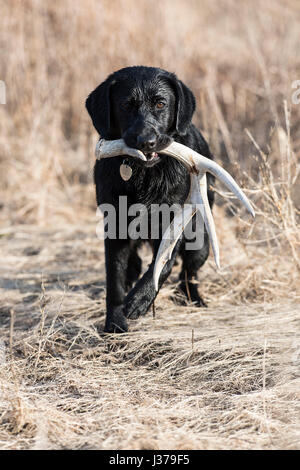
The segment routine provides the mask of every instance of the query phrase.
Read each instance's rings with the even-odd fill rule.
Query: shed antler
[[[184,207],[181,212],[177,213],[170,225],[164,234],[156,258],[153,277],[156,290],[158,290],[158,284],[160,275],[163,268],[167,261],[171,258],[173,250],[184,229],[195,214],[201,205],[203,212],[202,216],[207,230],[212,247],[215,261],[218,268],[220,268],[219,254],[219,250],[214,221],[211,211],[207,196],[207,191],[206,172],[211,173],[228,187],[244,205],[254,218],[255,214],[251,204],[246,196],[230,174],[214,161],[177,142],[173,142],[166,148],[158,153],[169,155],[185,165],[191,174],[191,186],[189,196]],[[128,155],[145,160],[147,159],[142,152],[136,149],[129,148],[122,139],[111,141],[105,141],[102,139],[97,143],[96,152],[96,158],[98,159],[111,157],[121,155]]]

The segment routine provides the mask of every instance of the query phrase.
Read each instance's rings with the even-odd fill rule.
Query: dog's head
[[[125,68],[113,73],[90,94],[86,101],[86,106],[96,129],[101,136],[106,139],[114,139],[123,138],[128,146],[142,150],[148,159],[147,165],[150,166],[159,160],[157,153],[169,145],[176,136],[185,134],[190,124],[195,108],[195,99],[192,93],[175,75],[158,68],[139,66]]]

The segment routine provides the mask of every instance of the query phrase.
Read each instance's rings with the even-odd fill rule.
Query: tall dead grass
[[[299,448],[298,396],[299,352],[299,208],[300,105],[292,104],[293,82],[300,78],[299,34],[300,13],[298,0],[182,0],[125,0],[0,0],[0,80],[6,81],[7,105],[0,105],[0,295],[0,448],[120,448],[124,449]],[[96,135],[84,107],[85,98],[109,73],[122,67],[135,64],[154,65],[174,72],[194,90],[198,105],[194,121],[204,133],[217,160],[236,176],[253,202],[257,216],[252,223],[230,194],[216,186],[217,202],[214,211],[220,245],[223,270],[218,274],[211,259],[199,273],[200,290],[210,306],[206,309],[176,306],[169,300],[174,287],[175,271],[157,297],[155,320],[150,315],[130,325],[131,332],[121,337],[101,334],[105,312],[104,246],[95,240],[95,203],[92,173]]]
[[[296,2],[271,1],[237,2],[231,0],[213,1],[193,1],[167,0],[163,2],[102,0],[44,2],[37,0],[1,0],[0,78],[5,81],[7,89],[7,104],[0,107],[0,168],[1,200],[0,219],[5,227],[25,223],[44,225],[92,220],[95,213],[94,191],[92,182],[93,152],[96,136],[83,105],[89,92],[112,71],[127,65],[142,64],[159,66],[175,72],[194,90],[198,104],[195,121],[204,132],[217,159],[243,183],[255,205],[257,214],[254,224],[249,225],[247,219],[236,221],[225,218],[226,210],[216,208],[225,272],[229,266],[231,274],[225,283],[228,292],[228,281],[235,285],[228,293],[241,292],[242,299],[270,294],[277,279],[276,293],[285,294],[287,285],[296,296],[299,265],[299,196],[300,106],[292,103],[292,84],[300,75],[299,42],[299,10]],[[237,282],[242,265],[244,270],[241,283]],[[237,255],[232,258],[232,244]],[[223,204],[223,198],[218,198],[218,204]],[[216,189],[223,196],[229,196]]]
[[[294,293],[299,265],[299,198],[300,106],[292,103],[292,82],[300,77],[299,40],[299,10],[296,2],[269,1],[237,2],[231,0],[213,1],[193,1],[167,0],[163,2],[102,0],[44,2],[37,0],[1,0],[0,78],[6,82],[8,104],[0,106],[0,188],[1,200],[0,219],[5,226],[28,223],[41,225],[92,220],[95,213],[94,192],[92,182],[93,152],[96,136],[83,105],[89,92],[112,71],[127,65],[142,64],[159,66],[175,72],[194,90],[198,104],[195,121],[204,132],[217,159],[243,183],[256,207],[257,217],[254,223],[224,219],[225,211],[216,208],[224,264],[238,277],[238,271],[232,269],[235,262],[244,266],[254,296],[267,294],[276,279],[283,284],[283,294],[288,284]],[[226,255],[226,238],[235,239],[236,256],[232,262],[231,252]],[[261,291],[266,271],[269,284]],[[218,204],[223,204],[223,198],[218,198]]]

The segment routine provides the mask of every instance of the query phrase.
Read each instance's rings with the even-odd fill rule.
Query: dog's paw
[[[198,295],[198,299],[193,301],[193,302],[197,307],[206,308],[209,306],[207,304],[200,295]]]
[[[128,325],[125,317],[123,313],[123,308],[124,307],[120,306],[108,314],[107,315],[104,331],[110,333],[123,333],[128,331]]]
[[[181,282],[177,288],[174,295],[170,298],[178,305],[184,306],[189,304],[187,302],[191,302],[198,307],[207,307],[207,304],[199,294],[198,290],[196,285],[192,283],[188,283],[188,287],[185,282]]]

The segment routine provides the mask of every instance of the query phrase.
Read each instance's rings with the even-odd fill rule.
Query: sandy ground
[[[208,309],[199,309],[191,305],[179,307],[169,299],[176,277],[175,271],[157,297],[155,318],[152,312],[140,320],[130,322],[130,333],[122,335],[107,335],[102,332],[105,312],[105,283],[103,257],[103,243],[96,239],[94,225],[72,226],[47,230],[32,226],[20,226],[2,233],[0,240],[1,271],[0,286],[0,448],[5,449],[59,449],[64,448],[87,449],[294,449],[300,446],[299,369],[300,361],[299,302],[283,301],[235,304],[210,296]]]

